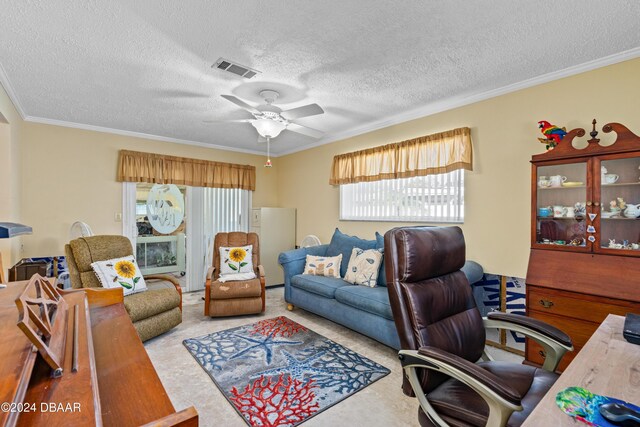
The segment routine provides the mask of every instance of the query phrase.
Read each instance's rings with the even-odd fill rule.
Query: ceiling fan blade
[[[294,132],[298,133],[315,138],[321,138],[324,134],[324,132],[304,126],[294,123],[290,123],[286,129]]]
[[[261,112],[260,111],[236,97],[235,96],[227,95],[221,95],[223,98],[227,100],[248,111],[253,114],[258,114]]]
[[[205,120],[202,122],[207,123],[249,123],[256,119],[239,119],[237,120]]]
[[[300,118],[307,117],[324,113],[324,110],[317,104],[310,104],[305,106],[295,108],[279,113],[282,117],[288,120],[294,120]]]

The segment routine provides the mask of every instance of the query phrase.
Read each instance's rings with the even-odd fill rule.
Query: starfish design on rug
[[[273,349],[275,346],[286,345],[295,345],[303,343],[300,341],[278,340],[271,336],[256,338],[235,334],[235,336],[243,340],[247,341],[250,345],[244,349],[236,353],[229,358],[229,360],[240,358],[248,358],[247,354],[256,351],[264,351],[267,365],[271,364],[273,353]]]
[[[330,375],[334,376],[343,374],[343,370],[313,366],[320,358],[326,354],[326,351],[321,351],[303,360],[299,360],[286,351],[282,350],[282,354],[285,356],[287,365],[279,368],[267,370],[254,374],[251,378],[262,376],[269,377],[287,373],[291,376],[289,377],[303,381],[305,374],[316,375]]]

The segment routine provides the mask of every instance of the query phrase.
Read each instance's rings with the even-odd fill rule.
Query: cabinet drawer
[[[543,349],[539,344],[532,340],[528,340],[527,348],[526,353],[526,359],[536,365],[542,366],[544,362],[546,356]],[[560,372],[564,371],[571,362],[576,356],[581,349],[576,347],[573,352],[566,352],[556,370]]]
[[[581,348],[588,340],[598,327],[598,324],[570,318],[558,316],[550,314],[535,312],[533,311],[529,313],[529,317],[541,320],[549,324],[558,328],[570,336],[574,346]]]
[[[570,336],[574,347],[574,351],[565,353],[557,369],[562,372],[573,359],[595,331],[599,324],[584,321],[531,311],[528,316],[541,320],[562,330]],[[531,339],[527,339],[526,352],[526,359],[531,362],[538,365],[542,365],[545,357],[542,347],[537,343]]]
[[[627,312],[636,312],[640,311],[640,304],[632,303],[620,300],[620,304],[615,304],[616,300],[598,298],[598,301],[593,301],[580,294],[568,292],[564,292],[556,291],[530,286],[527,295],[528,298],[527,305],[528,310],[571,317],[600,324],[610,313],[624,316]]]

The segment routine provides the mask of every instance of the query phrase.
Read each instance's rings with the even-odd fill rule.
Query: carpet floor
[[[169,332],[145,343],[146,350],[175,408],[179,410],[194,405],[200,416],[200,426],[233,427],[244,427],[246,424],[181,342],[185,339],[252,323],[261,320],[283,315],[344,346],[390,369],[391,373],[340,403],[305,422],[304,427],[361,425],[376,426],[419,426],[417,417],[418,403],[416,399],[405,396],[401,390],[402,372],[396,351],[349,329],[298,308],[291,312],[286,310],[283,288],[267,289],[266,312],[262,314],[222,318],[208,318],[203,315],[203,291],[184,294],[183,304],[183,323]],[[491,349],[496,358],[521,362],[521,358],[501,351]]]

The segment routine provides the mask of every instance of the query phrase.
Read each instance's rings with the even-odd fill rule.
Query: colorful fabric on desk
[[[603,427],[617,427],[621,424],[614,424],[605,419],[599,412],[599,407],[604,404],[611,403],[617,403],[626,406],[640,413],[640,407],[611,397],[598,395],[580,387],[570,387],[563,390],[556,395],[556,404],[568,415],[590,426]]]

